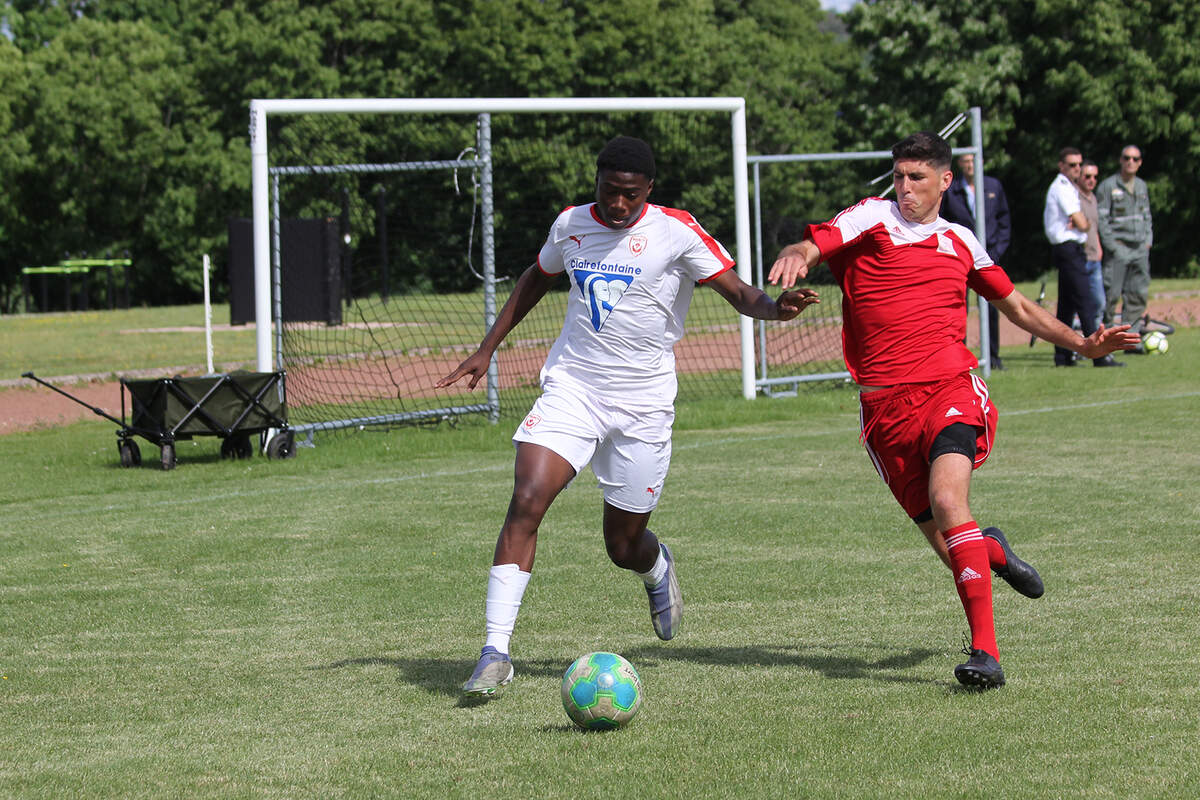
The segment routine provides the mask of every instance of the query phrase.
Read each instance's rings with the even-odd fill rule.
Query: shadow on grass
[[[431,693],[460,698],[459,707],[471,707],[485,704],[489,698],[477,698],[462,695],[461,686],[475,667],[475,660],[426,658],[363,657],[343,660],[307,668],[314,671],[323,671],[365,666],[384,666],[394,668],[400,672],[401,681]],[[518,674],[526,676],[561,678],[564,667],[558,660],[535,660],[517,659],[515,663]]]
[[[622,652],[641,669],[651,668],[663,661],[675,661],[722,666],[796,667],[817,672],[830,679],[850,679],[919,684],[939,683],[941,681],[899,674],[943,652],[924,649],[909,649],[874,659],[830,653],[839,646],[827,645],[814,646],[698,647],[682,647],[667,645],[645,645]],[[401,681],[434,694],[458,698],[458,707],[473,707],[485,704],[489,699],[462,696],[460,687],[475,665],[474,660],[447,658],[405,658],[376,656],[346,659],[307,668],[316,672],[366,666],[383,666],[398,669]],[[544,659],[532,660],[518,658],[514,662],[519,676],[561,678],[565,661]]]
[[[908,649],[875,659],[852,655],[838,655],[831,652],[842,647],[837,645],[797,646],[714,647],[643,646],[629,651],[623,654],[636,664],[651,666],[658,660],[669,660],[725,666],[731,665],[777,667],[796,667],[813,671],[831,679],[851,679],[920,684],[938,683],[936,680],[900,674],[899,672],[916,666],[934,656],[942,655],[943,651],[924,649]]]

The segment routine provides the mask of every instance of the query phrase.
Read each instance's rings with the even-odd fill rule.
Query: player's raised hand
[[[1118,350],[1127,350],[1137,347],[1141,340],[1140,335],[1129,331],[1130,325],[1121,325],[1106,329],[1101,323],[1092,334],[1084,339],[1084,347],[1079,348],[1079,353],[1087,358],[1101,358]]]
[[[806,240],[786,247],[779,254],[768,275],[768,281],[772,284],[786,288],[794,286],[797,281],[807,277],[809,269],[819,263],[820,253],[816,246],[810,241]]]
[[[455,383],[465,376],[470,375],[471,379],[468,384],[468,389],[474,389],[478,382],[486,373],[490,363],[490,355],[478,350],[466,359],[453,371],[435,383],[435,388],[444,388]]]
[[[776,302],[779,314],[778,319],[782,321],[793,319],[809,306],[820,302],[818,292],[812,289],[805,288],[785,292],[779,296]]]

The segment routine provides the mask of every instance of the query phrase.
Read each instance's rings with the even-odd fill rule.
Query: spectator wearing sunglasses
[[[1095,192],[1098,181],[1099,166],[1093,161],[1085,158],[1082,162],[1081,173],[1077,184],[1080,198],[1081,208],[1088,221],[1087,240],[1084,245],[1086,272],[1089,286],[1095,299],[1097,315],[1095,320],[1097,325],[1102,321],[1102,316],[1106,303],[1103,280],[1102,263],[1102,248],[1099,237],[1098,207]]]
[[[1136,175],[1142,163],[1142,152],[1136,145],[1126,145],[1121,151],[1119,171],[1103,180],[1096,189],[1100,239],[1103,250],[1103,275],[1106,298],[1103,320],[1106,325],[1112,325],[1119,302],[1122,323],[1131,324],[1131,331],[1139,333],[1144,325],[1150,278],[1149,251],[1153,241],[1152,222],[1147,183]]]

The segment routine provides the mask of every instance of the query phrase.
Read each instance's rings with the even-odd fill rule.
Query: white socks
[[[509,650],[509,645],[524,592],[531,577],[531,573],[521,571],[516,563],[492,566],[490,572],[485,607],[486,629],[485,646],[495,647],[499,652],[507,654]]]
[[[668,570],[668,563],[663,553],[662,547],[660,545],[656,562],[649,572],[643,573],[637,573],[643,580],[646,585],[652,588],[658,585],[665,576]]]

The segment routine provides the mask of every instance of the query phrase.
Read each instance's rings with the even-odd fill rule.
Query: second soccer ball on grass
[[[1169,347],[1169,341],[1164,333],[1160,331],[1154,331],[1147,334],[1142,337],[1142,346],[1147,354],[1165,354]]]

